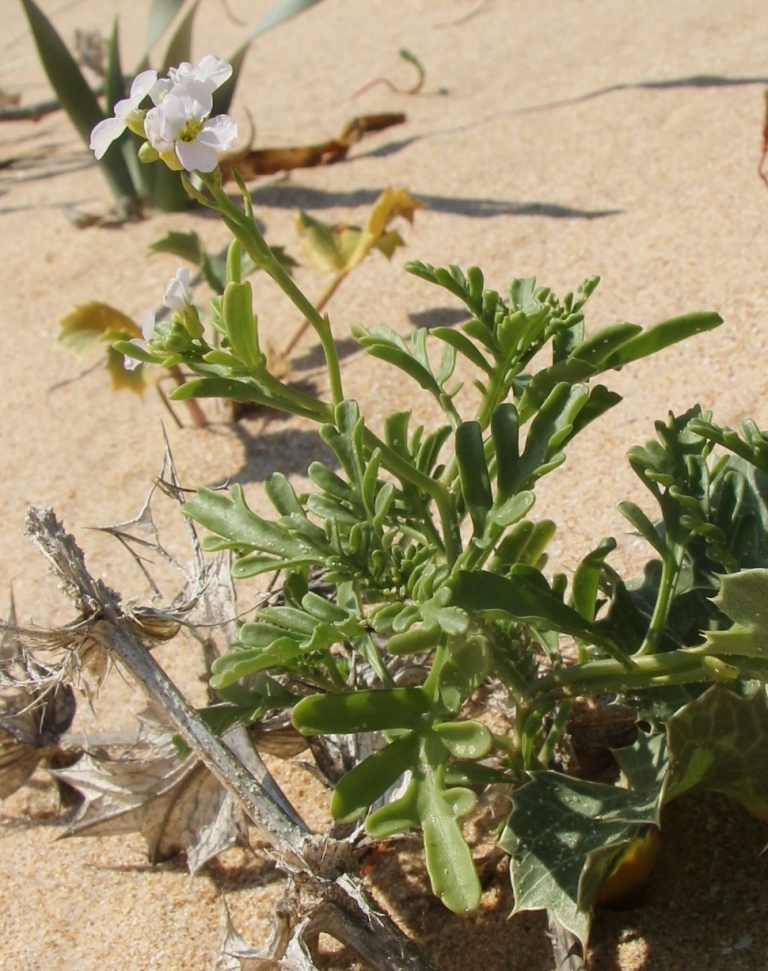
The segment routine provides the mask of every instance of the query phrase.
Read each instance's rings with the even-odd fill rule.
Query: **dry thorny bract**
[[[70,728],[75,712],[75,688],[84,693],[92,705],[98,705],[98,689],[108,670],[107,628],[97,608],[100,593],[107,592],[132,630],[148,647],[176,636],[183,624],[209,652],[216,652],[212,630],[232,623],[236,607],[229,572],[221,556],[205,562],[193,524],[182,516],[193,551],[191,563],[184,566],[161,542],[151,508],[158,490],[180,504],[184,494],[167,448],[162,469],[137,517],[104,529],[127,549],[144,576],[156,602],[163,599],[152,566],[164,562],[183,580],[182,590],[165,606],[124,605],[118,596],[87,576],[74,543],[62,547],[46,544],[33,524],[52,515],[48,512],[30,511],[30,529],[80,615],[73,623],[51,630],[18,627],[13,607],[8,622],[0,622],[4,637],[0,646],[0,799],[22,787],[42,760],[56,751],[62,735]],[[242,840],[245,829],[243,812],[193,755],[180,760],[171,740],[171,727],[157,711],[143,717],[141,733],[122,746],[101,744],[98,734],[85,741],[79,763],[53,774],[81,791],[86,801],[68,831],[85,835],[140,831],[147,841],[150,859],[156,862],[185,849],[192,872],[227,846]],[[193,621],[195,612],[203,615],[199,628]]]

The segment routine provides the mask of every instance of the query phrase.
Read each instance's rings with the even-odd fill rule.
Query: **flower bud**
[[[164,351],[178,354],[191,349],[191,344],[189,333],[183,323],[174,315],[175,318],[162,342],[162,347]]]
[[[179,317],[189,335],[193,339],[199,339],[204,335],[204,330],[197,308],[189,303]]]
[[[157,161],[160,157],[158,152],[152,146],[149,142],[144,142],[139,149],[138,154],[139,160],[143,163],[148,164]]]

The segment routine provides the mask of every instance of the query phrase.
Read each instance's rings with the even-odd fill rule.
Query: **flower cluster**
[[[203,332],[198,311],[193,302],[189,279],[189,270],[185,267],[181,267],[169,282],[163,300],[163,305],[173,312],[170,319],[156,323],[155,310],[149,310],[143,319],[141,325],[143,339],[132,339],[128,343],[133,346],[133,352],[136,356],[124,355],[124,365],[127,370],[133,370],[143,363],[150,363],[156,354],[166,356],[186,350],[191,346],[190,341],[201,337]]]
[[[232,65],[211,55],[206,55],[196,67],[184,61],[179,67],[170,69],[168,78],[158,78],[157,72],[150,70],[141,73],[133,81],[129,97],[115,104],[115,117],[105,119],[95,126],[91,134],[90,146],[99,160],[116,139],[128,128],[147,140],[139,154],[144,161],[161,159],[173,170],[212,172],[218,166],[218,152],[231,148],[237,136],[237,126],[227,114],[210,117],[213,106],[213,93],[232,75]],[[139,107],[148,96],[155,106],[145,111]]]

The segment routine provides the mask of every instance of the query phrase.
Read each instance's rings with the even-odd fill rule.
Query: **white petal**
[[[116,118],[126,119],[136,108],[136,106],[131,98],[123,99],[117,102],[114,107],[114,113]]]
[[[160,105],[148,111],[144,121],[146,136],[152,146],[159,152],[171,150],[176,139],[185,126],[187,121],[185,106],[181,99],[169,94]]]
[[[192,302],[191,292],[189,288],[189,270],[185,267],[181,267],[173,278],[169,282],[163,300],[163,305],[174,311],[183,312]]]
[[[193,74],[195,70],[190,62],[182,62],[175,68],[169,68],[169,78],[174,84],[179,82]]]
[[[187,171],[211,172],[218,166],[218,157],[215,149],[207,145],[198,138],[190,142],[176,141],[176,153],[181,163]]]
[[[153,70],[149,70],[139,73],[134,79],[130,91],[130,99],[133,103],[134,107],[138,107],[141,102],[150,92],[157,81],[157,72]]]
[[[116,117],[105,119],[98,123],[91,132],[90,147],[97,159],[101,159],[114,141],[126,130],[127,125],[123,118]]]
[[[206,85],[210,91],[214,91],[230,78],[233,70],[232,65],[227,62],[212,55],[205,55],[195,70],[196,77]]]
[[[173,87],[171,94],[183,102],[187,118],[202,121],[206,119],[212,110],[213,104],[212,94],[203,82],[191,77]]]
[[[139,367],[143,362],[135,358],[129,357],[128,355],[124,355],[123,360],[123,365],[126,370],[132,371]],[[137,339],[133,339],[128,342],[143,350],[148,351],[148,348],[146,343]]]
[[[238,132],[236,123],[227,115],[218,115],[208,120],[197,138],[204,143],[220,151],[230,149],[237,138]]]
[[[155,105],[159,105],[174,86],[174,82],[168,79],[158,79],[149,91],[150,96]]]
[[[151,339],[154,333],[155,323],[155,313],[153,309],[150,309],[143,318],[141,324],[141,328],[144,339],[148,341]]]

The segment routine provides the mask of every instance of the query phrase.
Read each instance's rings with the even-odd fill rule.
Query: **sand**
[[[768,422],[765,388],[768,249],[768,191],[757,175],[768,68],[768,19],[759,0],[492,0],[328,0],[253,44],[232,111],[245,132],[250,110],[260,145],[300,144],[332,137],[355,114],[404,111],[406,123],[361,142],[344,163],[254,183],[254,207],[269,239],[301,257],[293,224],[296,207],[327,220],[360,220],[385,185],[405,186],[426,203],[391,264],[375,254],[345,283],[329,307],[335,334],[344,341],[353,322],[381,323],[408,335],[415,326],[456,320],[452,299],[402,272],[403,259],[482,266],[489,284],[503,289],[514,276],[533,276],[562,295],[593,273],[603,277],[587,316],[593,328],[624,319],[647,325],[692,310],[717,310],[724,327],[610,377],[625,402],[580,439],[564,466],[540,492],[538,511],[559,521],[552,557],[567,571],[606,534],[618,537],[617,567],[640,565],[646,552],[616,510],[619,500],[645,501],[623,455],[653,435],[653,422],[698,403],[730,427],[750,416],[763,428]],[[42,625],[69,621],[71,610],[23,533],[27,506],[52,506],[86,551],[90,569],[128,597],[149,595],[141,575],[115,541],[89,528],[129,519],[137,512],[162,460],[164,429],[185,486],[241,481],[255,508],[265,508],[259,484],[277,463],[299,479],[318,448],[302,423],[250,419],[233,426],[218,412],[208,430],[195,429],[182,409],[178,428],[152,388],[143,397],[111,392],[105,371],[54,346],[60,318],[81,302],[103,299],[137,320],[159,301],[178,260],[146,254],[148,245],[168,231],[195,228],[212,251],[227,242],[221,226],[201,212],[162,214],[117,228],[77,229],[66,214],[71,207],[95,211],[111,204],[108,190],[77,134],[60,111],[38,121],[0,123],[0,278],[3,282],[0,537],[0,605],[4,613],[12,589],[20,621]],[[258,944],[282,884],[267,855],[233,850],[192,882],[179,866],[149,867],[140,837],[55,841],[64,828],[49,780],[42,774],[0,808],[0,966],[25,970],[210,969],[223,931],[222,891],[241,934]],[[765,961],[764,827],[719,800],[700,800],[671,809],[665,848],[643,910],[598,917],[593,940],[595,969],[763,969]],[[441,969],[547,969],[550,961],[541,914],[507,918],[511,902],[504,873],[489,887],[481,915],[456,919],[428,896],[415,857],[405,854],[402,877],[389,857],[370,877]],[[146,3],[84,1],[40,4],[70,42],[76,28],[108,32],[119,14],[124,65],[137,64],[142,53]],[[50,96],[19,3],[1,0],[3,65],[0,86],[31,104]],[[344,358],[344,384],[374,424],[391,409],[403,407],[403,386],[396,374],[356,353]],[[244,34],[216,0],[205,0],[197,15],[194,54],[229,55]],[[106,688],[99,720],[83,710],[83,725],[126,727],[141,700],[115,675]],[[299,321],[292,308],[257,280],[257,309],[276,348],[283,345]],[[282,769],[292,796],[320,826],[329,797],[302,769]],[[427,70],[423,92],[409,98],[379,83],[352,101],[352,94],[379,76],[407,88],[414,73],[396,54],[403,46],[417,55]],[[196,650],[187,643],[165,649],[162,663],[200,696]],[[253,23],[270,4],[230,2],[232,13]],[[317,361],[309,337],[295,353],[297,372]],[[313,297],[325,281],[304,266],[296,277]],[[329,947],[323,966],[338,971],[352,959]],[[177,518],[167,509],[158,519],[174,538]],[[429,413],[424,400],[407,401],[417,415]]]

